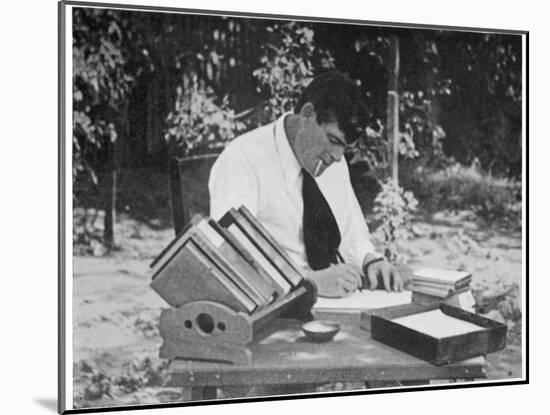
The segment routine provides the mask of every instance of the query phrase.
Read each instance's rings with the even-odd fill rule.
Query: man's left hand
[[[368,277],[369,287],[372,290],[379,288],[383,288],[389,291],[402,291],[404,287],[404,284],[400,274],[394,265],[389,262],[385,259],[372,263],[364,269],[365,275]],[[370,254],[365,260],[365,264],[367,264],[376,257],[369,258]],[[380,280],[381,284],[378,284]],[[377,286],[381,285],[381,287]]]

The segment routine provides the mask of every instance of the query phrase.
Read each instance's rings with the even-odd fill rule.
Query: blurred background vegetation
[[[383,226],[388,245],[406,236],[406,226],[412,213],[446,210],[470,210],[486,223],[517,229],[521,228],[522,111],[521,37],[517,35],[399,28],[196,15],[77,8],[73,9],[73,158],[74,244],[85,249],[96,243],[116,249],[114,227],[116,212],[125,212],[157,229],[171,227],[167,169],[169,158],[216,152],[240,133],[271,121],[290,108],[313,75],[335,67],[357,81],[369,110],[369,125],[355,149],[348,154],[352,180],[365,214],[373,226]],[[399,187],[388,182],[391,173],[387,119],[389,78],[388,66],[392,39],[399,42]]]

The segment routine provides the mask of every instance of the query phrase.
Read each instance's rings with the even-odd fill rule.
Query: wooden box
[[[505,347],[507,327],[503,324],[446,304],[437,304],[422,306],[415,304],[409,304],[404,306],[391,307],[370,313],[370,326],[371,338],[437,365],[446,364],[497,351]],[[430,325],[432,316],[439,316],[437,323],[451,324],[437,328],[437,324]],[[421,320],[426,317],[425,325],[413,323]],[[456,333],[453,332],[456,324]],[[439,334],[433,333],[439,330]],[[446,319],[442,321],[439,317]]]

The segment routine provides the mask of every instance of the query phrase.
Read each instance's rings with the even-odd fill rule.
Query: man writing
[[[229,144],[216,161],[210,174],[209,187],[212,219],[219,219],[227,210],[244,204],[286,250],[294,261],[305,269],[307,277],[317,285],[319,295],[329,297],[342,297],[362,286],[363,277],[371,289],[378,288],[378,280],[386,290],[402,291],[403,285],[401,278],[392,265],[376,253],[355,194],[351,186],[348,167],[343,155],[347,147],[357,139],[359,131],[364,130],[366,119],[365,108],[361,102],[358,88],[351,80],[339,72],[333,71],[316,77],[303,92],[293,112],[285,114],[273,123],[260,127],[237,138]]]

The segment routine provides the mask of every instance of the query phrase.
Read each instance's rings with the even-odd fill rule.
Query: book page
[[[436,338],[440,338],[463,334],[477,331],[484,330],[484,327],[450,316],[444,313],[439,309],[426,312],[414,314],[394,319],[392,321],[401,325],[415,330]]]
[[[199,222],[196,226],[210,241],[217,249],[224,243],[223,237],[216,232],[209,224],[207,218]]]
[[[264,256],[263,253],[258,250],[243,232],[239,229],[237,225],[233,224],[227,228],[236,238],[241,244],[264,269],[269,275],[284,291],[286,293],[290,292],[292,286],[280,275],[278,270],[274,268]]]
[[[411,289],[416,292],[437,297],[442,299],[447,297],[453,293],[453,290],[449,288],[436,288],[414,283]]]
[[[441,282],[442,283],[453,284],[461,280],[468,278],[471,274],[467,272],[428,268],[424,268],[413,272],[413,280],[415,276],[420,279],[424,279]]]
[[[398,305],[410,303],[412,298],[412,291],[392,292],[388,292],[384,290],[364,290],[354,292],[346,297],[340,298],[330,298],[318,297],[317,303],[315,304],[314,309],[372,309]]]

